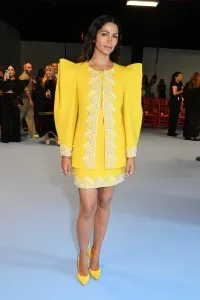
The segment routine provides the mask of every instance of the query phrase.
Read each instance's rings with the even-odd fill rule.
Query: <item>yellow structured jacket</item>
[[[72,166],[81,169],[111,169],[125,167],[127,157],[135,157],[141,127],[142,115],[141,99],[142,69],[142,65],[138,63],[130,65],[126,67],[114,64],[112,69],[103,71],[98,71],[90,68],[87,62],[76,64],[61,58],[59,65],[59,71],[56,91],[54,115],[56,127],[60,144],[60,149],[63,156],[72,156]]]

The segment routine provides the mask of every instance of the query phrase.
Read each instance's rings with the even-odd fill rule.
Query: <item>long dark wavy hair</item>
[[[79,62],[83,62],[88,61],[92,58],[94,51],[95,46],[95,42],[97,35],[98,31],[107,23],[112,23],[118,26],[119,36],[118,42],[113,52],[110,54],[110,58],[112,62],[119,63],[120,51],[121,31],[121,27],[120,23],[117,19],[112,16],[106,15],[102,15],[93,20],[93,21],[90,26],[86,36],[84,40],[84,43],[82,51],[82,55],[79,59]]]
[[[176,78],[177,77],[181,74],[183,73],[179,71],[178,71],[174,73],[173,72],[171,80],[171,84],[173,84]]]
[[[179,71],[178,71],[174,73],[173,72],[170,84],[170,93],[172,91],[172,87],[174,83],[177,76],[183,73]],[[181,87],[183,84],[182,82],[179,83]]]

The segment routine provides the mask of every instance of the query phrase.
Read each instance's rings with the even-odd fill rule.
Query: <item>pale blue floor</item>
[[[200,300],[200,162],[195,162],[195,157],[200,154],[200,143],[167,137],[163,130],[155,131],[150,129],[143,131],[139,145],[136,174],[118,187],[113,200],[110,223],[101,258],[102,274],[99,282],[91,280],[87,287],[81,287],[76,278],[76,260],[77,248],[75,224],[78,207],[78,201],[77,192],[71,179],[65,179],[60,170],[60,158],[57,146],[47,146],[33,140],[26,140],[20,144],[0,144],[0,279],[0,300],[113,300]]]

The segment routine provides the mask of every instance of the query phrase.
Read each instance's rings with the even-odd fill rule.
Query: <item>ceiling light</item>
[[[156,7],[158,5],[158,1],[139,1],[134,0],[130,1],[127,1],[127,5],[133,6],[137,6],[152,7]]]

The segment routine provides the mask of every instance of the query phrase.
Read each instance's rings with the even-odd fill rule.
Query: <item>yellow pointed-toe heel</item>
[[[101,272],[101,268],[100,268],[97,270],[92,270],[90,267],[89,270],[90,274],[94,279],[98,280],[100,278]],[[91,247],[88,251],[89,258],[91,258]]]
[[[77,277],[79,281],[83,286],[87,285],[87,283],[89,282],[90,276],[90,272],[88,275],[84,276],[80,275],[78,271],[77,272]],[[77,263],[77,267],[79,271],[79,258],[78,256]]]

